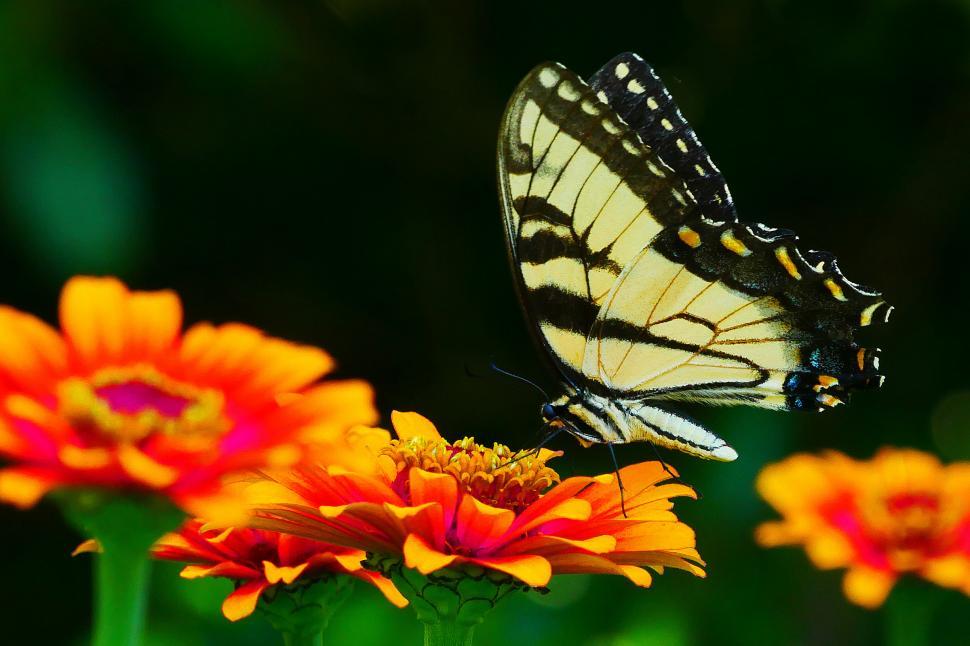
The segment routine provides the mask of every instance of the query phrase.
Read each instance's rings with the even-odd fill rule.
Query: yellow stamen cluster
[[[168,378],[147,366],[135,366],[128,368],[113,368],[100,371],[88,379],[72,378],[61,383],[57,390],[60,413],[76,427],[110,439],[125,442],[137,442],[153,434],[177,436],[189,442],[196,438],[208,444],[213,436],[221,435],[230,427],[229,421],[223,417],[224,397],[220,391],[194,388]],[[97,390],[106,386],[126,384],[138,381],[169,396],[183,399],[188,402],[178,417],[170,417],[150,406],[132,414],[114,410],[108,401],[99,397]]]
[[[414,437],[406,441],[395,440],[382,451],[382,456],[392,459],[396,473],[401,474],[412,467],[435,473],[446,473],[455,477],[465,491],[486,504],[518,512],[538,499],[545,490],[559,482],[559,475],[544,464],[551,455],[521,452],[515,455],[508,447],[496,443],[491,448],[479,445],[471,437],[452,443],[443,440]]]

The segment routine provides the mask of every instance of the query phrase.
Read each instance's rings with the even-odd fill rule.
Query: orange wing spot
[[[686,225],[680,227],[678,233],[680,240],[692,248],[696,248],[700,246],[701,242],[701,239],[698,233]]]
[[[775,254],[778,261],[790,276],[799,281],[802,277],[796,266],[792,260],[786,248],[782,246],[775,249]]]
[[[822,394],[817,397],[819,402],[825,406],[832,407],[845,403],[840,399],[828,394]]]
[[[826,375],[820,375],[818,378],[818,384],[812,388],[817,392],[830,388],[839,384],[838,378],[832,376]]]
[[[828,278],[824,280],[824,284],[832,294],[834,298],[840,301],[847,301],[842,289],[832,278]]]
[[[860,371],[865,371],[865,348],[860,348],[857,354],[857,362]]]
[[[749,256],[752,252],[739,240],[734,236],[733,232],[729,230],[725,230],[722,234],[720,239],[722,245],[730,251],[741,256]]]

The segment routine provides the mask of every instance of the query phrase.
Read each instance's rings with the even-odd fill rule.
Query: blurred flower
[[[349,426],[374,421],[371,388],[361,381],[314,382],[333,368],[333,361],[324,351],[271,338],[248,326],[197,324],[181,334],[182,310],[178,297],[170,291],[131,292],[117,279],[77,277],[65,284],[60,303],[61,334],[31,315],[0,305],[0,453],[17,464],[0,471],[0,499],[27,508],[52,489],[73,486],[158,492],[194,514],[228,523],[240,520],[220,487],[220,476],[238,469],[292,464],[303,456],[310,442],[336,443]]]
[[[759,493],[783,516],[783,520],[761,524],[755,538],[764,546],[803,544],[810,558],[819,568],[849,568],[844,579],[844,592],[851,601],[866,607],[879,607],[900,575],[913,572],[941,586],[957,588],[970,596],[970,463],[957,463],[944,467],[933,455],[910,449],[883,448],[869,461],[857,461],[833,451],[819,456],[799,454],[764,469],[756,480]]]
[[[639,586],[649,586],[652,577],[642,566],[661,572],[666,565],[704,576],[693,531],[674,516],[670,497],[695,495],[687,485],[662,482],[670,478],[661,464],[654,462],[629,466],[620,472],[626,491],[624,516],[614,474],[563,480],[545,462],[559,454],[548,451],[514,456],[506,446],[485,447],[468,438],[452,443],[442,439],[430,421],[414,413],[394,413],[392,419],[398,438],[379,450],[374,474],[363,474],[332,466],[301,467],[253,486],[257,509],[252,522],[256,526],[365,550],[380,555],[400,555],[405,565],[425,575],[444,569],[489,570],[511,576],[528,586],[545,586],[554,573],[599,573],[624,575]]]
[[[155,558],[190,563],[180,572],[183,578],[220,577],[233,579],[238,587],[223,601],[222,610],[227,619],[234,621],[249,616],[254,610],[261,595],[278,587],[289,588],[305,585],[336,575],[348,575],[375,585],[394,606],[402,607],[408,604],[390,581],[379,574],[362,568],[365,552],[297,537],[254,529],[234,528],[222,530],[207,530],[199,519],[186,522],[178,531],[165,535],[152,550]]]

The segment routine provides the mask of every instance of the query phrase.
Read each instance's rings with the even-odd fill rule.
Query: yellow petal
[[[430,440],[439,440],[441,437],[434,425],[430,420],[415,412],[407,412],[393,411],[391,417],[393,426],[400,440],[406,441],[414,437],[421,437]]]
[[[72,557],[85,553],[103,553],[103,548],[97,539],[87,539],[77,546],[71,554]]]
[[[885,600],[895,582],[895,577],[889,573],[873,569],[861,567],[854,567],[847,571],[843,580],[843,590],[849,600],[861,606],[872,609],[880,606]]]
[[[177,469],[161,464],[133,445],[129,444],[121,444],[118,448],[118,460],[125,472],[135,480],[153,488],[162,489],[174,484],[178,478],[179,473]]]

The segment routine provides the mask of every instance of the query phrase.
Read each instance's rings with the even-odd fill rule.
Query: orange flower
[[[117,279],[77,277],[67,282],[60,299],[61,334],[31,315],[0,305],[0,453],[18,464],[0,471],[0,499],[24,507],[32,506],[49,490],[64,486],[90,486],[159,492],[194,514],[230,522],[229,507],[220,500],[219,479],[225,473],[244,468],[290,464],[301,458],[308,442],[339,436],[352,424],[374,422],[371,387],[356,380],[311,385],[333,368],[333,360],[321,350],[271,338],[248,326],[197,324],[181,334],[182,310],[178,297],[170,291],[131,292]]]
[[[261,595],[277,586],[306,584],[331,575],[349,575],[374,585],[394,606],[403,607],[408,603],[390,581],[379,574],[363,569],[361,563],[365,556],[365,552],[286,535],[252,529],[206,530],[201,520],[187,521],[177,532],[166,534],[153,549],[153,555],[160,559],[191,563],[181,571],[181,576],[188,579],[204,577],[222,577],[236,580],[237,588],[223,601],[222,610],[227,619],[234,621],[247,617],[254,611]]]
[[[833,451],[819,456],[799,454],[764,469],[756,482],[759,493],[783,516],[783,520],[765,523],[758,528],[755,538],[764,546],[803,544],[810,558],[819,568],[849,568],[844,579],[844,592],[851,601],[869,608],[881,605],[898,577],[912,572],[942,586],[958,588],[970,596],[970,463],[958,463],[945,467],[931,454],[909,449],[884,448],[870,461],[857,461]]]
[[[652,577],[642,566],[661,572],[666,565],[704,576],[693,531],[675,518],[670,497],[695,495],[690,488],[678,483],[661,483],[669,477],[659,462],[644,463],[622,469],[627,517],[623,515],[614,474],[562,480],[545,462],[558,454],[547,451],[511,462],[512,454],[504,445],[485,447],[468,438],[452,444],[441,438],[431,422],[414,413],[393,413],[392,421],[399,438],[380,450],[377,474],[365,475],[332,466],[305,467],[253,486],[260,502],[252,522],[256,526],[382,554],[402,554],[405,565],[427,575],[443,568],[479,566],[507,574],[530,586],[545,586],[554,573],[600,573],[624,575],[639,586],[649,586]]]

